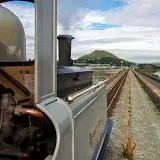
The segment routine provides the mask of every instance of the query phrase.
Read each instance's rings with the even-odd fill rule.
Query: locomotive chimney
[[[59,40],[59,66],[71,66],[73,62],[72,63],[71,56],[71,47],[72,39],[73,39],[75,38],[70,35],[60,35],[56,38]]]

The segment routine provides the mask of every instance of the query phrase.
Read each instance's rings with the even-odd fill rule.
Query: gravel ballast
[[[122,91],[118,102],[117,103],[112,119],[113,119],[113,127],[112,132],[109,143],[105,151],[104,156],[100,159],[107,160],[122,160],[126,159],[123,155],[124,131],[124,119],[125,107],[128,106],[129,108],[129,116],[130,114],[129,123],[129,137],[136,143],[136,147],[133,154],[133,159],[138,160],[160,160],[160,113],[140,84],[134,75],[130,70],[129,72],[126,81],[122,89]]]

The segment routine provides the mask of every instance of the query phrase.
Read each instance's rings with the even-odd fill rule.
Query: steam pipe
[[[34,116],[35,117],[44,119],[46,116],[41,112],[37,110],[28,108],[24,108],[19,106],[17,107],[15,107],[14,112],[16,115],[23,115]]]

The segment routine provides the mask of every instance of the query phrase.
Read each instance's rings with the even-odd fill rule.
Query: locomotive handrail
[[[87,93],[90,92],[99,87],[106,83],[108,79],[106,80],[105,80],[99,83],[100,84],[94,84],[96,85],[92,86],[91,87],[79,92],[79,93],[76,94],[72,96],[71,95],[67,97],[67,101],[70,103],[74,101],[74,100]]]
[[[108,83],[106,82],[110,79],[105,79],[107,80],[102,81],[97,84],[96,83],[93,87],[92,85],[91,87],[79,92],[79,93],[76,94],[72,96],[73,95],[69,95],[67,98],[67,101],[70,103],[74,101],[76,99],[85,94],[90,92],[99,87],[106,83]],[[123,73],[122,76],[123,78]]]

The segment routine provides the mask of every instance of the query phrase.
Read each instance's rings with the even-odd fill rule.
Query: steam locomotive
[[[71,43],[74,38],[69,35],[61,35],[57,36],[56,12],[57,8],[56,0],[25,0],[35,3],[35,13],[36,21],[35,30],[36,34],[35,45],[35,59],[32,61],[26,61],[26,40],[23,26],[18,18],[12,12],[0,5],[0,159],[19,160],[23,159],[30,160],[68,160],[97,159],[107,132],[107,91],[105,82],[100,82],[96,84],[92,84],[92,70],[85,68],[72,66],[71,53]],[[56,48],[57,38],[59,42],[59,62],[57,66],[57,50]],[[1,3],[9,0],[0,0]]]

